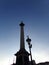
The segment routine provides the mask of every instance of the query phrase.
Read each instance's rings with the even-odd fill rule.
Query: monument
[[[11,64],[14,65],[49,65],[49,62],[45,62],[36,64],[35,60],[32,60],[32,56],[31,52],[32,44],[30,43],[31,41],[32,40],[28,37],[26,40],[29,46],[29,49],[30,53],[27,52],[25,48],[24,33],[24,25],[25,25],[22,21],[20,24],[20,47],[19,51],[15,54],[16,58],[16,63]],[[29,60],[29,55],[31,60],[30,62]]]
[[[25,47],[24,34],[24,25],[26,25],[22,22],[18,25],[20,25],[20,50],[15,54],[16,58],[16,63],[12,65],[29,65],[29,56],[30,54],[26,51]]]

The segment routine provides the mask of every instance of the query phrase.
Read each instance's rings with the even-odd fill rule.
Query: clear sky
[[[28,34],[32,40],[31,44],[32,42],[32,57],[36,62],[37,63],[42,62],[49,61],[49,0],[0,0],[0,65],[9,65],[13,62],[13,58],[15,60],[14,54],[19,50],[20,44],[20,29],[19,24],[21,21],[22,19],[24,21],[25,25],[25,41],[27,37]],[[26,49],[29,50],[28,47],[27,43],[25,42]]]

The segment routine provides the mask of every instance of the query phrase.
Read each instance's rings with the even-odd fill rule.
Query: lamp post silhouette
[[[31,40],[28,35],[26,41],[27,42],[29,46],[30,55],[31,61],[31,65],[32,63],[32,58],[31,49],[32,47]]]

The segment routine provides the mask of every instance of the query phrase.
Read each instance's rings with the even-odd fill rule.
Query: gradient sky
[[[15,58],[14,54],[19,50],[20,44],[20,29],[19,25],[22,19],[24,21],[25,25],[25,41],[27,37],[28,34],[32,40],[31,42],[32,44],[32,57],[34,61],[35,59],[36,63],[42,62],[49,61],[49,0],[0,0],[0,65],[9,65],[14,62],[12,61],[16,59]],[[28,47],[27,43],[25,42],[26,49],[29,50]]]

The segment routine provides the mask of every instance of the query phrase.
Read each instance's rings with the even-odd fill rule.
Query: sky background
[[[15,58],[14,54],[19,50],[20,46],[20,29],[19,25],[22,19],[25,24],[25,30],[24,28],[25,32],[25,46],[28,52],[28,49],[29,51],[28,44],[26,42],[27,35],[29,35],[29,37],[33,40],[31,41],[32,45],[32,57],[34,61],[35,59],[36,63],[42,62],[49,61],[49,0],[0,0],[0,65],[9,65],[14,62]]]

